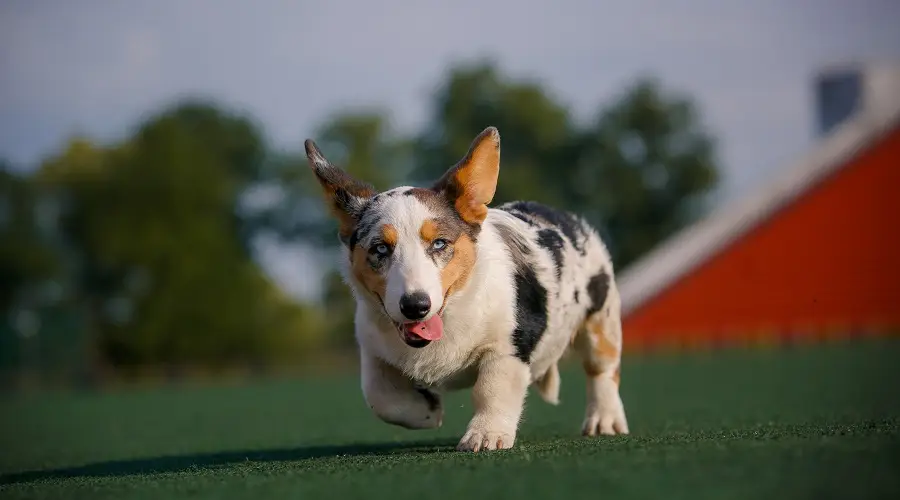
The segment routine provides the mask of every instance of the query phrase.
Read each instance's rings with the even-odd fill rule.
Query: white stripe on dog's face
[[[441,287],[440,270],[435,261],[426,254],[426,249],[420,234],[422,225],[431,215],[427,207],[414,197],[399,195],[388,203],[385,220],[397,229],[398,237],[386,278],[385,307],[389,315],[396,321],[422,319],[417,317],[409,318],[402,313],[400,306],[403,296],[423,292],[428,296],[431,304],[426,317],[433,315],[440,307],[443,301],[443,291]]]
[[[465,282],[474,263],[475,243],[477,229],[465,223],[454,210],[450,202],[433,191],[419,188],[401,187],[380,194],[371,200],[362,215],[350,242],[351,258],[354,276],[359,283],[382,301],[385,311],[394,321],[401,322],[424,320],[439,312],[446,299],[445,295],[459,289]],[[410,314],[409,297],[414,294],[425,295],[428,299],[425,305],[419,297],[417,314]],[[401,306],[405,296],[407,304],[405,312]]]

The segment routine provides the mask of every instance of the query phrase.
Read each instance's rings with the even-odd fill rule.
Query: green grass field
[[[240,385],[143,389],[92,394],[48,393],[4,397],[0,419],[0,498],[341,498],[461,498],[476,494],[492,498],[772,498],[900,498],[900,341],[883,339],[780,350],[734,350],[694,354],[626,357],[622,389],[632,436],[588,439],[578,436],[583,406],[583,375],[573,366],[563,372],[562,405],[552,408],[532,393],[515,449],[474,455],[453,451],[471,413],[467,391],[448,398],[444,428],[434,431],[407,431],[381,423],[365,408],[355,377],[269,381]]]

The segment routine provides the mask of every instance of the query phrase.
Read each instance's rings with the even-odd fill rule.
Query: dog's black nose
[[[399,302],[401,313],[410,320],[419,320],[427,316],[431,308],[431,302],[428,294],[422,291],[418,291],[403,295]]]

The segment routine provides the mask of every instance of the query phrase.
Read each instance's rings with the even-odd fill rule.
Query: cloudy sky
[[[667,0],[443,1],[425,0],[339,1],[131,0],[5,0],[0,3],[0,154],[27,168],[77,131],[104,140],[122,135],[149,110],[185,94],[204,94],[253,113],[277,146],[295,149],[320,121],[335,110],[358,105],[389,107],[398,128],[409,131],[426,119],[428,98],[450,63],[488,56],[496,59],[509,74],[541,80],[577,117],[586,117],[639,75],[654,74],[672,89],[693,95],[710,130],[717,136],[726,177],[722,195],[730,197],[749,189],[805,151],[813,141],[812,75],[822,66],[850,61],[900,59],[900,2],[889,0],[687,0],[676,2]]]

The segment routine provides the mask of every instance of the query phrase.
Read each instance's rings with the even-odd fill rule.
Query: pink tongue
[[[443,331],[443,322],[439,315],[436,314],[424,322],[410,323],[405,324],[404,327],[407,331],[427,340],[437,340],[441,338]]]

